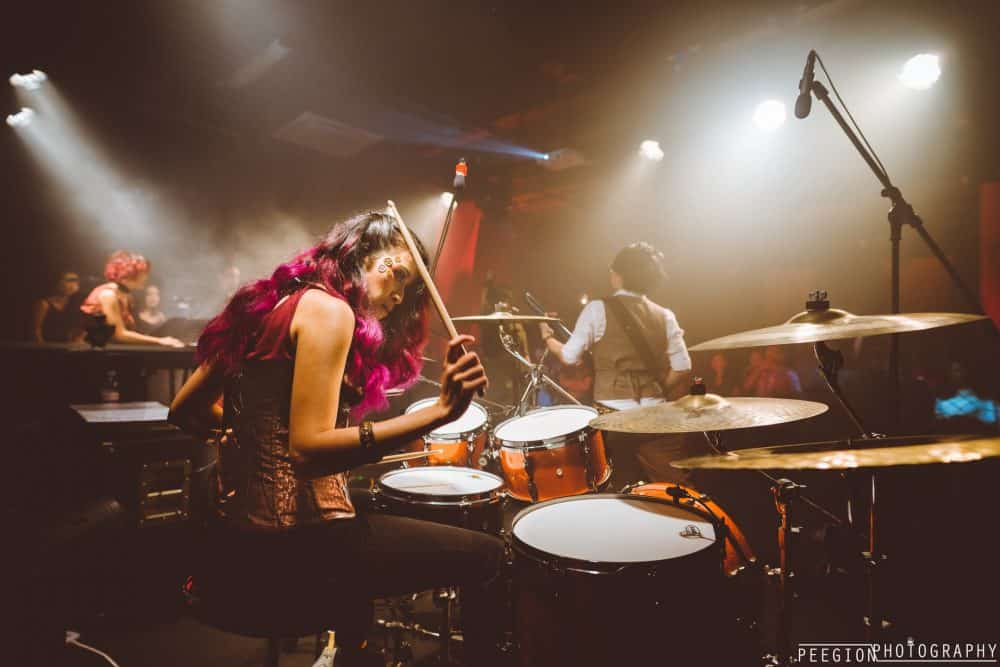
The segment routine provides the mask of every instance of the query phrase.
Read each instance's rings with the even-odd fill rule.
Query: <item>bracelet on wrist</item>
[[[373,428],[373,422],[369,420],[364,420],[359,426],[359,432],[360,444],[366,453],[374,454],[374,451],[376,443]]]

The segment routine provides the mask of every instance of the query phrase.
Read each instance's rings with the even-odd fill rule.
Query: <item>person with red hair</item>
[[[104,273],[107,282],[93,289],[80,307],[83,313],[90,316],[104,316],[108,325],[113,326],[114,330],[111,340],[118,343],[135,344],[152,344],[173,347],[183,347],[184,343],[173,337],[157,337],[145,335],[135,330],[136,321],[131,308],[129,292],[144,288],[150,269],[150,263],[142,255],[120,250],[112,254],[105,264]]]
[[[320,243],[278,266],[270,276],[240,287],[219,315],[209,322],[198,342],[199,367],[183,386],[171,406],[170,421],[202,439],[214,431],[228,434],[220,441],[215,488],[215,516],[207,536],[209,543],[191,581],[197,596],[226,598],[248,588],[279,606],[293,603],[327,617],[337,636],[336,667],[383,664],[381,657],[364,651],[374,598],[457,585],[461,595],[467,664],[486,667],[496,664],[504,591],[499,574],[504,552],[503,541],[486,533],[384,513],[356,512],[348,489],[347,470],[374,461],[459,418],[488,379],[477,355],[461,348],[475,340],[469,335],[451,339],[438,399],[426,407],[389,419],[369,421],[366,414],[387,407],[386,389],[411,386],[420,375],[427,334],[427,294],[396,217],[373,210],[335,225]]]

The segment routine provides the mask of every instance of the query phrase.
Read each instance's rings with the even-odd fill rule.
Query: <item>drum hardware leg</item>
[[[877,573],[887,559],[886,555],[881,553],[879,547],[877,526],[876,475],[873,471],[870,476],[869,537],[868,551],[861,553],[865,563],[866,587],[866,615],[865,619],[866,637],[869,641],[876,641],[892,623],[885,618],[880,598],[881,594]]]
[[[785,664],[791,657],[790,625],[791,609],[794,597],[792,559],[793,554],[792,541],[799,530],[792,525],[793,515],[793,501],[799,497],[801,489],[805,487],[786,479],[778,479],[771,490],[779,516],[778,541],[780,564],[777,572],[779,591],[776,636],[776,656]]]
[[[522,454],[524,458],[524,468],[528,478],[529,493],[533,502],[538,502],[538,490],[534,478],[534,462],[526,450],[522,450]]]

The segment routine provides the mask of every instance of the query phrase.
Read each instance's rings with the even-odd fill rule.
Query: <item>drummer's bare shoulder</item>
[[[356,318],[351,306],[344,301],[320,289],[309,289],[300,299],[291,323],[290,331],[293,341],[297,340],[304,328],[315,329],[334,336],[336,340],[345,339],[349,341],[353,334]]]

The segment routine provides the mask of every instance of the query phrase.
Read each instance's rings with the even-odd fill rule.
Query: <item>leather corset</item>
[[[227,521],[247,527],[281,529],[355,516],[347,485],[346,471],[307,461],[290,450],[288,425],[294,362],[290,360],[255,360],[245,362],[243,370],[227,380],[225,391],[225,422],[234,430],[230,442],[220,449],[218,510]],[[343,409],[338,417],[338,426],[346,423]],[[341,407],[347,404],[346,398],[342,398]]]

